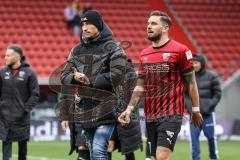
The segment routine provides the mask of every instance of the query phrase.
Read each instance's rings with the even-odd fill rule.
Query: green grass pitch
[[[74,153],[73,155],[69,156],[67,155],[69,150],[69,142],[66,141],[62,142],[58,141],[48,142],[33,142],[31,141],[28,145],[28,160],[76,160],[76,154]],[[222,160],[238,160],[239,158],[240,153],[239,155],[240,142],[226,141],[220,141],[218,145],[220,158]],[[189,143],[186,141],[177,141],[173,155],[171,160],[189,160],[190,158],[190,154]],[[206,160],[208,160],[208,149],[207,142],[201,142],[201,159]],[[144,160],[145,158],[145,151],[141,152],[142,151],[137,151],[136,154],[136,160]],[[113,156],[113,160],[124,160],[124,157],[120,154],[116,152],[114,152]],[[13,160],[17,160],[17,143],[14,143],[13,148]],[[0,145],[0,149],[2,150],[1,147]]]

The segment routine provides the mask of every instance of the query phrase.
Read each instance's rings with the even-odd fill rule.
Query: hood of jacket
[[[21,67],[30,67],[30,64],[26,61],[25,60],[21,63]]]
[[[206,61],[204,57],[200,55],[194,55],[193,57],[193,61],[197,61],[201,63],[201,67],[199,71],[195,73],[198,75],[201,75],[205,73],[206,72],[206,68],[205,67]]]

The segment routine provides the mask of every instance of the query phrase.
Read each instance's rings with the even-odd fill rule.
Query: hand
[[[107,148],[108,153],[112,153],[114,149],[114,140],[109,140],[108,143],[108,150]]]
[[[78,72],[77,73],[77,69],[74,67],[72,67],[72,69],[74,73],[74,77],[75,81],[80,82],[86,85],[89,85],[90,83],[89,79],[87,78],[85,74]]]
[[[127,107],[127,109],[123,112],[121,114],[118,118],[118,120],[122,125],[126,125],[130,123],[130,118],[132,110],[131,109]]]
[[[68,121],[62,121],[61,124],[62,130],[63,128],[64,133],[66,133],[66,131],[69,126]]]
[[[195,127],[198,127],[202,124],[203,120],[202,116],[200,112],[192,112],[192,120],[193,122]]]

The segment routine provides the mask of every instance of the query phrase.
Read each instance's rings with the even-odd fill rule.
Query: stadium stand
[[[69,31],[65,27],[63,15],[63,8],[67,5],[68,1],[46,1],[24,0],[20,1],[14,0],[12,1],[4,0],[0,2],[0,11],[1,15],[0,28],[1,42],[0,40],[1,62],[1,66],[3,63],[3,57],[7,46],[12,43],[16,43],[22,45],[25,51],[25,54],[28,60],[35,70],[37,71],[38,77],[44,78],[49,76],[52,70],[65,61],[72,46],[78,42],[79,37],[73,37],[68,33]]]
[[[137,63],[138,55],[142,49],[149,45],[146,35],[146,20],[149,14],[152,9],[160,9],[169,12],[164,3],[169,3],[173,8],[186,26],[189,32],[195,39],[214,68],[227,79],[234,72],[240,67],[240,49],[239,45],[240,29],[240,17],[238,13],[240,9],[239,1],[235,0],[168,0],[164,1],[144,0],[114,0],[110,1],[104,0],[92,0],[91,4],[94,9],[98,9],[103,15],[105,20],[110,26],[118,40],[122,42],[127,41],[131,42],[131,47],[126,50],[128,56]],[[79,37],[73,37],[71,31],[66,29],[63,12],[64,8],[73,1],[67,0],[63,1],[55,0],[44,0],[40,1],[32,0],[0,0],[0,49],[1,55],[0,64],[3,65],[3,58],[5,50],[8,44],[15,43],[21,44],[24,47],[27,58],[36,70],[39,77],[44,78],[48,77],[53,69],[58,67],[66,60],[71,49],[75,44],[79,42]],[[172,32],[173,38],[189,46],[192,51],[196,53],[196,49],[183,32],[179,24]],[[176,25],[178,24],[173,20]]]
[[[20,0],[22,1],[14,0],[9,1],[7,0],[2,0],[0,3],[0,15],[1,19],[0,24],[0,37],[1,35],[0,47],[1,57],[0,62],[3,66],[3,59],[6,47],[12,43],[16,43],[22,45],[25,51],[26,56],[40,78],[48,77],[53,69],[61,65],[66,60],[71,49],[75,44],[79,42],[79,37],[73,37],[70,30],[66,30],[63,12],[64,8],[73,1],[43,0],[44,1],[28,0]],[[123,0],[119,1],[115,0],[110,2],[95,0],[91,2],[92,7],[99,10],[103,14],[105,21],[109,24],[119,41],[127,41],[132,42],[131,47],[126,50],[130,58],[136,59],[139,52],[147,45],[148,41],[144,40],[146,19],[148,16],[150,9],[145,0],[129,0],[131,1]]]
[[[192,36],[196,41],[201,48],[203,52],[217,72],[221,74],[224,80],[228,79],[234,73],[240,68],[240,49],[239,45],[240,41],[240,1],[236,0],[166,0],[166,3],[169,3],[173,8],[176,13]]]

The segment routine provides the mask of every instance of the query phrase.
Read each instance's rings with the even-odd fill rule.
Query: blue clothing
[[[203,122],[200,127],[195,127],[193,123],[191,121],[190,126],[191,140],[192,158],[192,160],[200,160],[200,149],[199,140],[200,132],[203,130],[205,136],[207,137],[209,149],[209,156],[211,160],[216,160],[219,158],[218,153],[217,144],[216,140],[217,141],[215,134],[215,116],[213,112],[211,115],[203,116]]]
[[[201,126],[199,127],[195,127],[191,121],[190,126],[191,136],[192,158],[194,160],[200,160],[200,155],[199,136],[202,129],[204,133],[208,140],[209,152],[209,156],[211,160],[215,160],[218,159],[217,143],[215,135],[215,117],[214,113],[215,109],[221,98],[221,94],[222,94],[220,82],[218,75],[214,72],[206,71],[205,66],[205,62],[206,64],[204,57],[200,55],[194,55],[193,60],[193,61],[197,61],[200,62],[201,66],[200,70],[196,72],[196,79],[198,87],[199,95],[200,107],[200,111],[203,117],[203,122]],[[191,104],[189,96],[187,94],[185,103],[191,113],[192,104]]]
[[[102,125],[98,127],[97,128],[88,130],[84,130],[83,135],[84,138],[89,149],[90,153],[91,160],[110,160],[108,156],[108,151],[107,153],[108,146],[108,142],[110,139],[114,130],[115,125]]]

